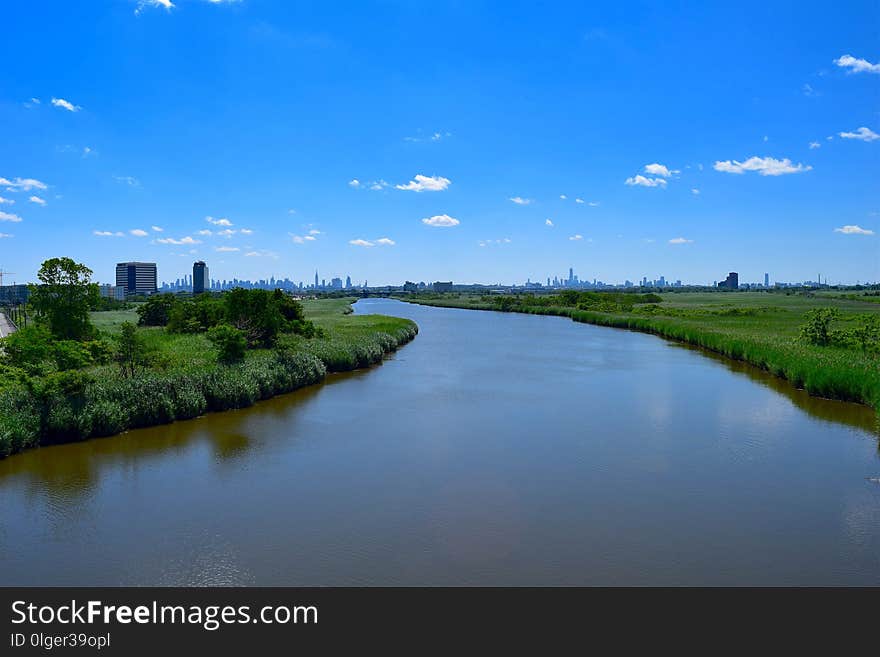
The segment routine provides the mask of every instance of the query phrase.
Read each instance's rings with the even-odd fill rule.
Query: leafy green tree
[[[144,304],[140,305],[137,309],[137,313],[139,317],[138,325],[142,326],[167,326],[170,314],[173,308],[179,303],[177,297],[173,294],[167,293],[159,294],[151,295]]]
[[[0,341],[4,361],[12,366],[23,369],[32,374],[38,373],[43,363],[51,358],[51,348],[52,336],[45,325],[36,325],[21,329],[17,331]]]
[[[805,315],[807,322],[800,329],[800,339],[806,343],[821,346],[826,346],[831,343],[831,325],[833,321],[839,317],[839,311],[835,308],[825,307],[827,308],[819,308],[808,311]]]
[[[116,359],[120,366],[123,376],[132,377],[141,369],[149,364],[148,351],[142,337],[139,333],[135,324],[131,322],[123,322],[120,327],[120,332],[117,338],[117,348]]]
[[[53,336],[57,339],[85,340],[95,333],[88,316],[94,288],[90,286],[92,271],[87,267],[67,257],[49,259],[43,263],[37,275],[41,284],[31,286],[30,304],[47,324]]]
[[[203,332],[223,322],[226,314],[226,307],[223,301],[207,294],[203,294],[190,301],[178,301],[172,305],[168,313],[167,331],[174,333],[198,333]]]
[[[207,334],[208,339],[213,343],[218,350],[218,360],[225,363],[230,363],[239,361],[243,359],[248,344],[244,332],[233,327],[227,324],[221,324],[211,328]]]
[[[227,293],[225,297],[226,317],[230,325],[244,332],[249,345],[254,346],[272,346],[283,326],[284,319],[279,309],[273,293],[265,290],[236,288]]]

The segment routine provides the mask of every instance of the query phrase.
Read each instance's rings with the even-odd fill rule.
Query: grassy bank
[[[521,296],[503,304],[491,296],[461,295],[403,298],[411,302],[435,306],[567,316],[574,321],[646,332],[700,347],[736,360],[743,361],[790,381],[793,385],[817,396],[861,403],[880,411],[880,358],[876,351],[836,346],[820,346],[804,343],[799,337],[800,329],[808,319],[810,311],[820,308],[836,308],[840,314],[833,324],[842,331],[880,310],[874,297],[789,294],[764,292],[708,293],[665,293],[660,295],[661,302],[619,306],[605,303],[605,310],[555,304],[548,298]]]
[[[373,315],[351,315],[350,299],[304,301],[306,317],[325,330],[325,335],[309,339],[293,334],[280,336],[275,349],[250,349],[241,363],[227,365],[217,362],[216,350],[204,334],[170,334],[160,327],[143,330],[143,337],[153,355],[154,365],[130,377],[123,376],[115,365],[95,366],[82,373],[82,381],[75,387],[34,391],[34,385],[10,385],[0,388],[0,457],[32,447],[114,434],[130,429],[197,417],[206,412],[245,407],[267,398],[322,381],[328,372],[348,371],[378,363],[383,357],[414,338],[419,329],[409,320]],[[93,323],[108,334],[118,330],[124,321],[138,321],[134,310],[91,314]]]

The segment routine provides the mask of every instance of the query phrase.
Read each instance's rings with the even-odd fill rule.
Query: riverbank
[[[865,404],[880,412],[880,361],[876,353],[850,348],[806,344],[798,339],[799,330],[811,309],[830,307],[840,310],[839,325],[845,326],[864,316],[879,313],[878,305],[867,299],[758,293],[665,293],[660,296],[661,302],[618,307],[616,311],[606,312],[552,304],[547,297],[514,296],[456,295],[398,297],[403,301],[432,306],[564,316],[578,322],[645,332],[705,349],[732,359],[748,363],[783,379],[815,396]]]
[[[112,365],[90,368],[71,386],[34,393],[40,381],[0,389],[0,458],[28,448],[118,434],[126,430],[193,418],[205,413],[247,407],[261,400],[321,382],[328,373],[348,371],[373,365],[418,335],[418,326],[409,320],[377,315],[351,315],[351,298],[304,301],[306,318],[324,330],[325,335],[309,339],[296,335],[283,335],[274,349],[249,350],[243,362],[229,365],[217,362],[214,348],[204,334],[170,335],[160,328],[144,330],[144,337],[154,354],[157,365],[126,378]],[[123,322],[137,320],[133,310],[92,314],[95,325],[112,335]]]

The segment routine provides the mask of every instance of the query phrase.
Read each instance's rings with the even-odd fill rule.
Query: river
[[[355,310],[407,317],[419,323],[420,335],[377,368],[328,378],[328,382],[243,409],[101,439],[34,450],[0,461],[0,584],[7,585],[613,585],[880,584],[880,483],[880,454],[869,408],[812,398],[750,367],[724,361],[650,335],[576,323],[563,318],[422,307],[384,299],[358,301]]]

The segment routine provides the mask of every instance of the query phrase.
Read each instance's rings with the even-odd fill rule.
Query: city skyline
[[[809,281],[820,275],[831,284],[880,280],[880,202],[876,190],[880,125],[877,116],[880,57],[871,23],[851,20],[870,3],[855,3],[847,16],[822,7],[799,7],[795,21],[786,7],[765,3],[680,10],[639,3],[633,7],[511,7],[500,23],[489,6],[434,6],[429,28],[416,7],[356,6],[345,12],[274,2],[180,0],[171,6],[133,0],[104,5],[51,4],[53,22],[38,26],[28,19],[34,5],[9,7],[8,20],[21,27],[0,46],[8,61],[28,61],[8,71],[0,98],[5,148],[0,170],[0,265],[9,283],[31,281],[45,258],[67,255],[95,270],[95,280],[110,281],[117,261],[155,261],[160,271],[186,271],[196,259],[210,262],[213,279],[288,277],[309,282],[316,268],[342,279],[351,272],[379,286],[413,278],[488,284],[547,280],[573,267],[592,279],[617,283],[665,274],[689,283],[709,284],[736,270],[743,281]],[[453,49],[431,37],[439,31],[460,45]],[[59,66],[63,53],[75,53],[75,67]],[[87,53],[79,45],[84,33],[91,37]]]

